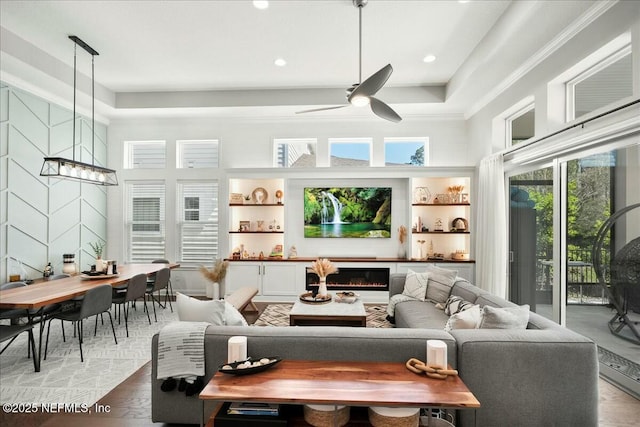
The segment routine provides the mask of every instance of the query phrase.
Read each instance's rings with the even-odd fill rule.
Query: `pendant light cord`
[[[95,143],[95,89],[95,71],[94,61],[95,57],[92,53],[91,59],[92,57],[92,124],[91,128],[92,132],[92,165],[95,165],[95,155],[94,151]]]
[[[76,96],[77,62],[77,44],[74,44],[74,66],[73,89],[74,87],[73,96],[73,138],[72,158],[75,163],[75,153],[76,131]]]
[[[359,14],[359,84],[363,83],[362,82],[362,10],[363,6],[358,6]]]

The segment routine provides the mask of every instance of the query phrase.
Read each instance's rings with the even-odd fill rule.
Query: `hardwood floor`
[[[4,427],[83,427],[87,426],[96,427],[143,427],[147,426],[160,427],[170,425],[161,423],[152,423],[150,418],[151,408],[151,390],[149,385],[151,372],[151,362],[149,362],[105,396],[99,400],[98,405],[104,408],[109,408],[109,412],[98,413],[93,407],[91,414],[79,413],[70,413],[44,414],[40,413],[15,415],[0,412],[0,424]],[[629,427],[637,425],[637,417],[640,412],[640,401],[621,391],[612,385],[601,379],[599,383],[600,393],[600,427]],[[260,313],[244,313],[249,323],[255,322]],[[264,309],[265,304],[257,304],[260,311]],[[171,426],[180,427],[180,425],[172,424]]]

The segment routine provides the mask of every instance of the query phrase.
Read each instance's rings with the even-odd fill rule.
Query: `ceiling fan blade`
[[[369,97],[370,101],[370,105],[373,112],[378,116],[382,118],[396,123],[401,121],[402,119],[392,108],[382,101],[374,97]]]
[[[393,71],[391,64],[388,64],[382,68],[358,85],[348,97],[348,101],[357,96],[363,96],[368,97],[376,94],[380,88],[382,88],[392,73]]]
[[[350,105],[346,104],[344,105],[336,106],[319,108],[306,110],[301,111],[297,111],[296,114],[300,114],[314,112],[329,110],[337,109],[342,108],[349,106]]]

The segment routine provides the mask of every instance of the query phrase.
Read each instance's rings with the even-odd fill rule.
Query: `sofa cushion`
[[[529,305],[511,307],[497,308],[487,305],[483,307],[478,328],[483,329],[526,329],[529,321]]]
[[[462,297],[463,299],[472,303],[475,303],[477,299],[484,291],[483,291],[466,280],[458,277],[455,282],[453,287],[451,291],[451,295],[456,295]]]
[[[455,329],[473,329],[477,328],[480,321],[481,316],[480,305],[475,304],[464,310],[450,316],[445,326],[444,330],[448,332]]]
[[[395,324],[396,328],[429,328],[427,329],[443,328],[448,318],[442,310],[437,309],[433,303],[413,300],[398,303],[395,308]]]
[[[427,287],[428,283],[429,273],[419,273],[409,269],[406,276],[404,287],[402,294],[419,300],[424,302],[426,298]]]
[[[444,303],[449,296],[457,275],[457,271],[441,268],[436,266],[428,265],[425,272],[429,273],[429,277],[426,298],[433,301]]]
[[[462,297],[454,295],[450,295],[444,305],[444,313],[448,315],[452,315],[469,308],[474,304],[464,300]]]
[[[517,305],[502,298],[489,293],[485,291],[478,296],[475,303],[480,305],[482,307],[486,306],[499,307],[517,307]]]
[[[225,300],[200,300],[183,294],[178,292],[176,296],[176,302],[179,321],[207,322],[216,325],[225,325]]]

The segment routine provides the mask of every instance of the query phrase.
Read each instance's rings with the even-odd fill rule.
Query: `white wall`
[[[540,137],[566,126],[565,121],[557,115],[564,115],[564,105],[558,105],[556,88],[548,89],[548,83],[604,45],[620,35],[633,29],[637,31],[640,21],[639,2],[623,1],[618,3],[546,58],[531,70],[522,76],[507,90],[498,96],[475,114],[468,120],[470,157],[478,160],[490,154],[505,149],[505,142],[500,128],[494,130],[494,118],[498,116],[520,101],[531,96],[535,96],[536,122],[535,129],[536,137]],[[541,50],[549,46],[541,46]]]
[[[238,178],[234,170],[243,169],[250,171],[267,168],[266,176],[282,178],[288,171],[272,169],[273,138],[318,138],[318,154],[328,156],[328,139],[335,137],[373,137],[373,159],[382,160],[385,137],[429,137],[431,166],[466,166],[474,164],[478,160],[469,158],[465,122],[461,118],[440,120],[408,118],[399,124],[388,123],[378,118],[350,121],[335,121],[307,116],[303,120],[298,116],[273,120],[250,118],[167,117],[118,119],[112,121],[109,127],[109,150],[110,166],[118,171],[120,186],[109,189],[107,248],[110,258],[125,260],[125,232],[123,207],[125,203],[124,185],[127,180],[152,179],[164,179],[167,185],[167,206],[173,206],[170,201],[174,194],[176,179],[218,179],[220,183],[220,256],[228,256],[226,199],[228,192],[226,188],[229,173]],[[298,193],[298,187],[315,182],[339,182],[347,175],[352,185],[376,185],[393,187],[392,207],[395,218],[407,217],[403,223],[409,224],[409,214],[401,209],[409,206],[407,191],[408,180],[394,175],[391,180],[380,179],[375,168],[365,168],[360,176],[358,171],[324,168],[313,172],[311,180],[299,175],[291,182],[292,188],[285,189],[287,196]],[[302,201],[287,199],[287,217],[293,221],[287,227],[285,249],[297,244],[299,256],[312,256],[334,250],[342,254],[365,255],[387,249],[382,256],[394,256],[397,248],[393,245],[376,242],[348,242],[340,248],[333,248],[338,243],[324,242],[322,247],[316,242],[307,242],[302,237],[302,225],[296,223],[296,218],[302,221]],[[175,142],[182,139],[218,139],[220,143],[220,166],[219,170],[175,169]],[[129,140],[165,140],[167,144],[168,166],[165,170],[122,170],[123,142]],[[193,271],[175,271],[172,276],[175,290],[181,289],[192,294],[204,294],[204,284],[201,275]],[[167,233],[167,259],[176,260],[176,231],[169,225],[175,222],[175,212],[168,208],[166,213]]]

